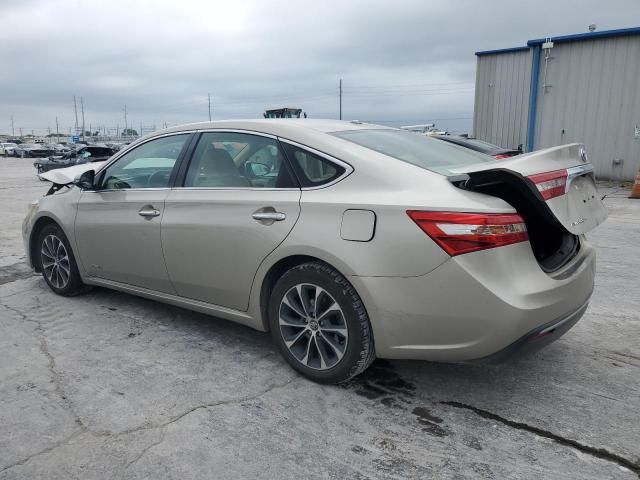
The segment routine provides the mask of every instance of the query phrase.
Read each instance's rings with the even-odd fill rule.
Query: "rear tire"
[[[37,243],[37,252],[38,258],[44,279],[53,292],[59,295],[66,296],[74,296],[88,291],[90,288],[83,284],[79,274],[76,261],[66,236],[60,227],[55,224],[51,224],[44,227],[39,233]]]
[[[275,285],[269,300],[269,320],[272,337],[287,362],[297,371],[311,380],[321,383],[332,384],[344,382],[363,372],[375,359],[374,341],[368,315],[360,298],[353,287],[342,274],[328,265],[320,262],[311,262],[296,266],[285,272]]]

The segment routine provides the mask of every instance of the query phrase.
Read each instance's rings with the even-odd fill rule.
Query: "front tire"
[[[40,265],[44,279],[54,293],[64,296],[75,296],[88,290],[88,287],[83,284],[79,273],[75,259],[67,238],[61,228],[58,225],[52,224],[43,228],[38,235],[38,251]]]
[[[346,381],[363,372],[375,358],[374,344],[369,318],[362,302],[356,291],[343,275],[328,265],[320,262],[311,262],[296,266],[284,273],[275,286],[270,297],[269,308],[270,328],[273,339],[283,356],[292,367],[307,378],[320,383],[334,384]]]

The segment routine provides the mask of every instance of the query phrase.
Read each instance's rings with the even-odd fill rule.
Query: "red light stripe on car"
[[[452,256],[508,245],[525,241],[529,238],[524,220],[519,214],[474,213],[454,212],[435,212],[410,210],[406,213],[418,226],[446,252]]]
[[[529,176],[528,178],[533,181],[545,201],[565,194],[568,174],[566,169],[563,169]]]

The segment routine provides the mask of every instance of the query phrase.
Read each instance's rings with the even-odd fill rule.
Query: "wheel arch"
[[[325,264],[339,272],[342,275],[351,283],[354,289],[358,290],[354,284],[349,280],[350,276],[346,272],[347,268],[341,268],[335,265],[337,262],[332,262],[317,256],[305,254],[292,254],[282,257],[273,263],[266,271],[260,284],[258,301],[259,311],[259,323],[262,331],[269,331],[268,311],[268,307],[271,294],[276,283],[285,272],[298,265],[311,262],[317,262]]]
[[[38,273],[42,273],[42,269],[40,257],[37,253],[37,240],[42,230],[49,225],[55,225],[64,230],[59,222],[52,217],[47,215],[43,215],[36,220],[30,234],[29,241],[29,254],[34,270]]]

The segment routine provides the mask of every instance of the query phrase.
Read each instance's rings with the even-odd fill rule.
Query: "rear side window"
[[[431,171],[445,175],[453,174],[452,170],[470,165],[494,162],[492,158],[462,147],[428,137],[422,134],[402,130],[384,129],[364,129],[360,130],[334,132],[332,135],[352,142],[372,150]]]
[[[345,168],[317,155],[299,147],[285,143],[283,143],[287,156],[293,167],[302,187],[308,187],[321,186],[329,183],[341,176],[345,172]]]

